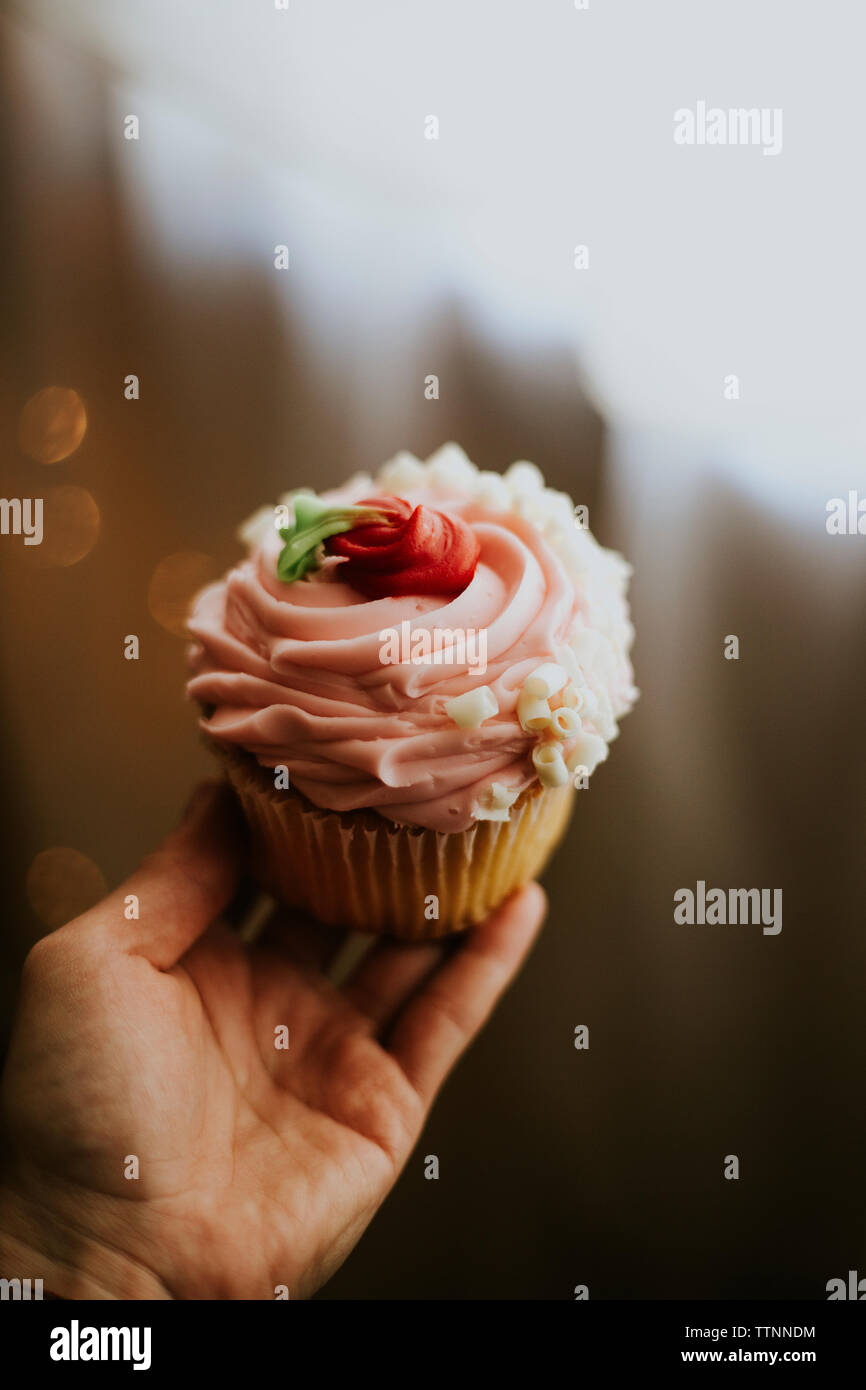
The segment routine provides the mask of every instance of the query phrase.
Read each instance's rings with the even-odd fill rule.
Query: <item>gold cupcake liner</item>
[[[465,831],[449,833],[395,824],[368,810],[339,813],[317,808],[297,791],[275,789],[272,770],[262,768],[251,754],[219,747],[251,831],[253,873],[282,902],[327,924],[414,940],[437,939],[481,921],[515,890],[537,875],[543,868],[566,829],[574,803],[573,788],[543,789],[537,784],[523,792],[512,807],[508,822],[478,822]]]

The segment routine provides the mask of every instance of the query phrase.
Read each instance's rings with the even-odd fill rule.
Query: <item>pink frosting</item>
[[[215,709],[203,725],[214,739],[249,750],[265,767],[288,766],[291,784],[317,806],[341,812],[370,807],[393,821],[444,831],[461,831],[474,823],[473,809],[494,780],[519,791],[536,779],[530,756],[536,737],[521,730],[515,707],[523,680],[540,662],[556,660],[556,651],[572,634],[580,607],[574,584],[538,530],[513,513],[489,513],[471,502],[436,499],[436,507],[459,514],[473,527],[481,546],[475,576],[464,591],[451,600],[425,596],[368,600],[339,580],[340,560],[330,560],[316,576],[286,585],[276,578],[276,562],[282,543],[275,531],[248,559],[198,596],[188,627],[196,640],[188,695]],[[406,619],[412,628],[487,629],[487,668],[441,664],[382,664],[382,630],[399,628]],[[476,729],[459,728],[444,708],[449,699],[483,684],[493,689],[499,711]],[[413,502],[430,500],[421,492],[404,493]]]

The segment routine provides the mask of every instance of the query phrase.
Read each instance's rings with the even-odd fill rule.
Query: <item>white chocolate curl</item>
[[[569,781],[569,774],[560,749],[552,743],[541,743],[533,750],[532,760],[542,786],[549,788],[561,787]]]
[[[573,737],[581,731],[581,720],[576,710],[567,706],[563,706],[554,711],[552,718],[551,731],[557,739],[565,739]]]
[[[534,670],[523,682],[522,690],[530,695],[544,699],[548,699],[561,690],[568,680],[568,674],[564,667],[556,663],[545,663]]]
[[[517,708],[518,719],[523,730],[527,732],[539,733],[547,729],[551,726],[553,716],[547,701],[527,692],[525,686],[518,697]]]
[[[569,772],[573,772],[579,767],[585,767],[588,775],[592,773],[600,762],[605,760],[608,754],[608,748],[605,740],[598,735],[584,730],[578,736],[574,746],[566,760],[566,767]]]
[[[498,821],[502,822],[510,820],[510,808],[516,800],[519,794],[519,790],[509,788],[499,782],[493,782],[484,798],[475,809],[475,816],[476,820]]]
[[[446,701],[445,706],[446,713],[458,727],[470,729],[478,728],[487,719],[498,713],[499,708],[497,700],[490,687],[485,685],[473,689]]]

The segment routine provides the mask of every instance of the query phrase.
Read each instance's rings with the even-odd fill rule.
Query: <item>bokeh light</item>
[[[104,897],[107,891],[106,881],[99,867],[85,855],[71,848],[54,847],[38,853],[30,865],[26,879],[27,898],[33,911],[42,923],[52,929],[60,926],[87,910]]]
[[[101,520],[99,508],[91,494],[86,489],[69,484],[49,488],[44,491],[43,530],[42,543],[31,551],[42,566],[67,567],[76,564],[90,552],[98,538]]]
[[[87,416],[83,401],[74,389],[60,387],[47,387],[30,397],[22,409],[19,424],[19,441],[22,451],[39,463],[53,464],[66,458],[79,447],[87,430]]]
[[[199,590],[218,577],[219,568],[214,558],[203,553],[190,551],[171,554],[159,562],[152,575],[148,590],[148,608],[154,620],[173,635],[186,636],[186,621],[192,599]]]

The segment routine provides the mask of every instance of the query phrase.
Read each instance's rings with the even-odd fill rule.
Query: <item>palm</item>
[[[396,1062],[375,1039],[376,1022],[353,1007],[328,979],[271,947],[246,950],[225,928],[213,927],[165,982],[178,991],[177,1006],[187,1021],[196,1016],[195,1045],[169,1104],[185,1130],[185,1159],[171,1216],[217,1212],[216,1229],[207,1230],[215,1251],[212,1278],[223,1298],[245,1287],[248,1296],[273,1297],[276,1286],[286,1286],[293,1297],[319,1286],[341,1262],[387,1193],[409,1153],[422,1121],[423,1104]],[[275,1046],[277,1030],[288,1029],[288,1048]],[[242,1270],[237,1263],[237,1250],[246,1250]]]
[[[222,922],[203,923],[226,899],[235,875],[210,848],[206,862],[189,846],[155,856],[124,888],[145,886],[158,908],[137,941],[116,939],[116,894],[85,917],[45,939],[31,955],[4,1083],[4,1109],[20,1190],[58,1225],[78,1229],[86,1211],[89,1237],[123,1251],[171,1297],[270,1298],[283,1286],[291,1297],[306,1296],[325,1281],[357,1241],[405,1162],[435,1091],[519,963],[539,922],[540,906],[528,893],[469,936],[462,950],[443,964],[441,947],[378,944],[339,991],[323,972],[334,947],[334,933],[277,918],[252,947]]]

